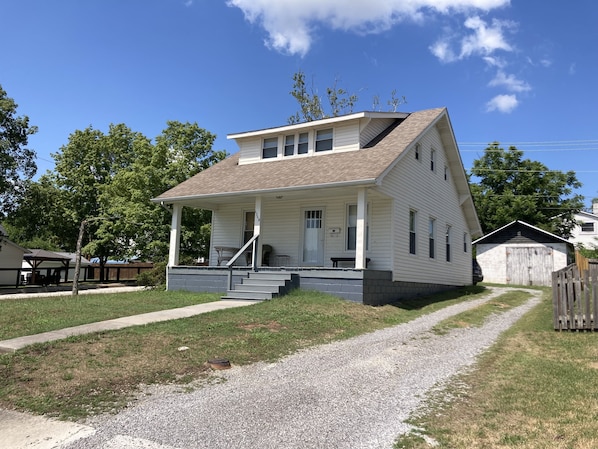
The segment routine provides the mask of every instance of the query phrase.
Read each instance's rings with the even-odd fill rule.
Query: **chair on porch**
[[[271,245],[262,245],[262,265],[269,266],[270,266],[270,256],[271,254],[273,249]]]
[[[273,250],[272,246],[270,245],[265,244],[263,245],[262,246],[262,265],[265,266],[270,266],[270,256]],[[248,251],[246,255],[247,264],[249,267],[252,263],[252,252]]]

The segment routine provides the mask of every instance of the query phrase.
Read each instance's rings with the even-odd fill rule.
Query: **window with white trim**
[[[294,155],[295,151],[295,135],[287,135],[285,137],[284,156],[290,156]]]
[[[430,154],[430,167],[431,171],[435,171],[435,165],[436,153],[435,149],[432,148]]]
[[[420,160],[421,144],[419,143],[418,142],[415,146],[415,150],[414,155],[415,153],[415,158],[416,160]]]
[[[468,235],[469,234],[465,233],[463,235],[463,250],[466,254],[468,250]]]
[[[594,232],[594,222],[583,222],[581,225],[581,231],[584,232]]]
[[[417,214],[415,210],[410,210],[409,213],[409,254],[416,254],[416,222]]]
[[[272,158],[276,158],[278,153],[278,137],[272,138],[267,138],[263,140],[262,153],[262,159]]]
[[[347,234],[346,249],[349,251],[353,251],[356,249],[357,213],[357,204],[351,204],[347,206]],[[368,250],[369,244],[369,205],[366,214],[366,250]]]
[[[449,262],[451,261],[451,226],[447,225],[446,229],[445,238],[445,243],[446,261]]]
[[[283,154],[285,157],[292,156],[299,154],[307,154],[308,152],[309,133],[305,132],[305,133],[286,135],[284,138],[284,147]]]
[[[308,149],[309,135],[306,131],[305,133],[300,133],[298,137],[298,149],[297,153],[300,154],[308,154]]]
[[[436,221],[434,218],[430,218],[429,221],[429,257],[433,259],[434,257],[435,259],[435,231]]]
[[[333,128],[328,128],[330,129],[325,129],[316,131],[315,148],[316,152],[328,151],[332,150],[333,146]]]

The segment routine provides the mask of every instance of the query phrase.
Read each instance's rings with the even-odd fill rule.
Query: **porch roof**
[[[239,152],[192,177],[157,197],[152,201],[168,203],[182,202],[226,196],[318,188],[369,185],[375,185],[379,183],[401,154],[446,112],[446,108],[438,108],[411,113],[404,119],[397,119],[394,124],[361,150],[326,154],[309,157],[302,157],[239,165]]]

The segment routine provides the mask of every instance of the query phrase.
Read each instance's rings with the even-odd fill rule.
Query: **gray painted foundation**
[[[306,290],[314,290],[334,295],[347,300],[374,306],[382,305],[432,294],[456,288],[455,286],[426,283],[408,282],[393,282],[391,271],[341,269],[318,268],[266,268],[273,271],[289,271],[299,275],[299,287]],[[208,267],[179,266],[168,268],[167,277],[167,290],[185,290],[195,292],[223,293],[227,290],[228,276],[228,269],[224,267]],[[247,276],[250,270],[246,268],[234,268],[233,273],[233,284],[240,283],[242,278]]]

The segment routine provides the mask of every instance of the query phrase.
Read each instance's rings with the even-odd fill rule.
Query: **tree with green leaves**
[[[169,121],[165,130],[156,139],[155,145],[140,142],[135,152],[137,157],[131,166],[119,172],[105,191],[102,200],[109,214],[121,217],[115,224],[120,240],[132,242],[121,247],[124,251],[123,256],[130,257],[135,256],[156,260],[165,258],[168,252],[168,236],[170,231],[171,215],[162,207],[149,201],[162,193],[226,157],[226,151],[213,151],[212,147],[216,136],[201,128],[195,123],[183,123],[176,121]],[[207,255],[209,240],[209,224],[212,216],[209,211],[185,208],[182,219],[181,248],[181,260],[192,259]]]
[[[25,191],[25,183],[35,175],[37,168],[35,162],[35,154],[34,150],[27,148],[29,137],[37,132],[37,127],[30,125],[28,116],[16,116],[18,106],[12,98],[8,97],[6,92],[0,85],[0,218],[16,208]]]
[[[12,241],[20,243],[34,244],[43,248],[75,251],[81,223],[85,221],[83,241],[83,254],[99,258],[101,266],[110,258],[125,259],[136,257],[156,262],[167,258],[171,216],[169,211],[150,200],[225,157],[227,153],[211,149],[216,136],[194,124],[171,121],[163,132],[153,142],[140,133],[133,131],[123,124],[111,125],[107,133],[89,127],[72,133],[67,143],[54,155],[56,170],[40,177],[39,181],[29,183],[27,193],[20,207],[4,221]],[[183,216],[181,255],[183,260],[207,255],[211,216],[208,211],[185,208]]]
[[[507,150],[502,149],[496,141],[486,148],[482,157],[474,161],[471,173],[473,179],[471,189],[479,218],[484,232],[491,232],[515,220],[520,220],[565,238],[569,237],[571,230],[575,225],[573,214],[583,208],[583,197],[573,191],[582,186],[573,171],[565,172],[549,169],[541,162],[523,158],[523,152],[512,146]]]
[[[335,117],[343,114],[352,113],[355,106],[357,105],[359,98],[357,94],[351,94],[345,89],[338,86],[338,78],[331,87],[326,88],[326,96],[328,103],[328,112],[323,104],[322,99],[313,84],[308,88],[306,81],[305,73],[300,70],[293,75],[293,88],[290,94],[298,102],[300,109],[288,119],[288,123],[293,124],[317,120],[330,117]],[[405,97],[398,97],[394,89],[391,94],[391,98],[387,103],[391,110],[395,112],[400,104],[406,103]],[[380,98],[377,94],[373,100],[373,105],[375,110],[379,110],[380,106]]]

